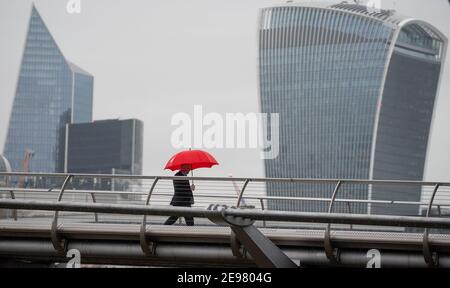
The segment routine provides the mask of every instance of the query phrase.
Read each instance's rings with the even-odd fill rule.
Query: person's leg
[[[166,221],[164,224],[165,225],[172,225],[177,221],[178,217],[176,216],[170,216]]]
[[[194,226],[194,218],[192,217],[185,217],[186,225],[189,226]]]

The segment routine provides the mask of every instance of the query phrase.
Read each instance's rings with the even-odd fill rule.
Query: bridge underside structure
[[[243,257],[234,257],[230,242],[231,229],[222,227],[208,227],[191,232],[185,227],[150,226],[146,235],[156,243],[153,255],[147,255],[142,251],[139,240],[139,225],[102,225],[94,224],[81,226],[66,224],[59,228],[60,236],[67,240],[67,250],[78,249],[82,256],[81,260],[83,264],[147,266],[208,267],[257,267],[251,256],[240,247]],[[406,237],[400,233],[391,234],[371,232],[355,234],[347,232],[333,233],[333,243],[339,250],[340,264],[334,264],[329,261],[323,248],[324,238],[323,232],[312,230],[279,232],[275,229],[261,229],[265,235],[295,262],[300,261],[302,267],[331,267],[335,266],[356,267],[366,267],[368,260],[367,252],[372,249],[380,249],[383,267],[428,267],[423,256],[422,234],[410,235]],[[15,226],[2,224],[0,228],[2,235],[0,242],[0,259],[11,259],[28,261],[49,265],[56,262],[64,263],[68,260],[65,253],[61,253],[55,250],[50,239],[50,228],[46,225],[24,224]],[[434,236],[431,242],[439,254],[440,267],[450,267],[450,236]]]
[[[443,214],[431,216],[429,211],[423,215],[394,216],[390,215],[364,215],[348,213],[336,213],[330,208],[328,213],[274,211],[258,209],[251,205],[242,205],[243,200],[251,200],[253,196],[244,196],[244,190],[250,181],[238,178],[233,181],[244,180],[244,184],[228,205],[221,202],[208,200],[220,204],[197,207],[173,207],[150,201],[151,194],[162,177],[150,178],[154,181],[142,201],[135,199],[112,203],[99,203],[94,195],[109,194],[105,191],[79,190],[69,187],[73,177],[80,175],[64,175],[65,180],[60,188],[56,190],[59,196],[47,199],[38,196],[52,191],[36,188],[0,187],[0,192],[10,192],[11,199],[0,199],[0,211],[15,212],[0,220],[0,265],[6,266],[21,265],[40,265],[45,267],[57,263],[68,263],[67,251],[75,249],[81,254],[81,264],[141,266],[187,267],[367,267],[374,254],[379,253],[379,267],[450,267],[450,219]],[[196,226],[176,225],[172,226],[162,225],[167,216],[196,217]],[[420,183],[420,185],[434,187],[428,206],[443,209],[447,204],[441,201],[433,203],[437,190],[447,187],[447,183]],[[330,199],[317,199],[313,201],[328,201],[331,207],[340,201],[352,202],[352,199],[341,199],[335,196],[342,185],[351,180],[329,180],[337,183]],[[78,199],[63,198],[63,193],[89,195],[89,201],[82,202]],[[217,181],[217,178],[190,177],[196,181],[196,186],[201,181]]]

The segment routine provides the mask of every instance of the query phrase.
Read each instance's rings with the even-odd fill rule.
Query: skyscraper
[[[34,157],[30,164],[30,171],[41,172],[62,172],[64,151],[64,130],[66,123],[92,122],[93,78],[90,74],[66,60],[37,10],[33,4],[29,25],[12,111],[10,117],[9,125],[4,154],[10,161],[13,171],[21,171],[20,164],[27,149],[34,151]]]
[[[278,159],[265,160],[266,177],[353,179],[383,179],[422,180],[435,101],[438,91],[440,74],[447,46],[447,38],[431,25],[419,20],[401,16],[394,11],[380,10],[376,11],[356,4],[291,4],[261,9],[259,21],[259,86],[261,110],[265,113],[280,113],[280,151]],[[370,190],[362,185],[344,188],[338,198],[420,201],[421,187],[399,191],[374,187]],[[310,185],[268,184],[267,189],[268,196],[301,196],[330,198],[334,185],[314,186]],[[323,202],[270,201],[269,206],[273,209],[325,212],[329,203]],[[373,206],[371,213],[392,214],[417,214],[418,206]],[[353,204],[353,212],[367,213],[367,204]]]
[[[92,174],[115,174],[138,175],[142,175],[143,137],[143,122],[136,119],[130,119],[126,120],[107,120],[95,121],[91,123],[68,124],[66,130],[66,137],[67,149],[65,155],[65,172],[73,173]],[[114,188],[110,179],[103,179],[105,183],[99,183],[94,189],[110,190]],[[92,189],[92,183],[87,183],[88,187]]]

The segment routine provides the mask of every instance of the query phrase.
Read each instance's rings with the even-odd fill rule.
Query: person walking
[[[173,180],[174,191],[174,195],[170,203],[170,205],[174,206],[189,207],[194,203],[193,191],[195,190],[195,184],[190,185],[189,180],[181,180]],[[191,164],[182,164],[179,171],[174,176],[187,176],[191,170]],[[165,221],[164,225],[171,225],[175,223],[179,217],[177,216],[171,216]],[[184,217],[186,222],[186,226],[194,226],[194,217]]]

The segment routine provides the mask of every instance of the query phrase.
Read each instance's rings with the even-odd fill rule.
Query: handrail
[[[236,217],[240,217],[257,221],[261,220],[285,222],[325,223],[381,226],[404,227],[431,228],[450,229],[450,219],[446,218],[407,216],[369,215],[354,214],[298,212],[278,211],[265,211],[250,209],[237,209],[229,208],[218,210],[212,210],[197,208],[185,207],[132,205],[68,202],[35,201],[21,200],[0,199],[0,208],[11,209],[37,210],[52,211],[92,212],[115,214],[164,216],[195,217],[212,219],[229,216]]]
[[[432,186],[438,185],[450,187],[450,182],[434,182],[394,180],[375,180],[353,179],[320,179],[298,178],[251,178],[247,177],[243,178],[227,177],[220,177],[176,176],[151,176],[135,175],[113,174],[93,174],[61,173],[34,173],[12,172],[0,172],[0,176],[36,176],[59,177],[64,178],[71,175],[75,178],[91,177],[96,178],[118,178],[134,180],[153,180],[158,177],[161,180],[171,180],[184,179],[189,180],[222,181],[227,182],[240,181],[244,182],[248,180],[252,182],[276,182],[299,183],[311,183],[334,184],[339,181],[342,181],[348,184],[380,184],[385,185],[396,184]]]
[[[344,203],[355,203],[372,204],[413,205],[428,206],[429,203],[423,202],[406,201],[386,200],[374,200],[352,199],[343,198],[341,199],[335,199],[335,202]],[[243,196],[243,199],[252,200],[282,200],[303,201],[326,202],[330,202],[332,198],[303,197],[293,197],[271,196]],[[96,194],[115,195],[119,194],[126,195],[139,195],[146,196],[148,192],[118,191],[88,190],[74,190],[66,189],[64,194],[87,194],[92,193]],[[16,192],[39,192],[46,193],[49,192],[56,193],[60,192],[56,190],[48,191],[48,189],[26,188],[18,188],[9,187],[5,188],[0,188],[0,192],[8,192],[12,190]],[[216,198],[223,198],[236,199],[235,195],[202,194],[197,192],[195,197]],[[173,196],[173,192],[155,192],[151,195],[158,196]],[[433,203],[432,206],[450,207],[450,203]]]

